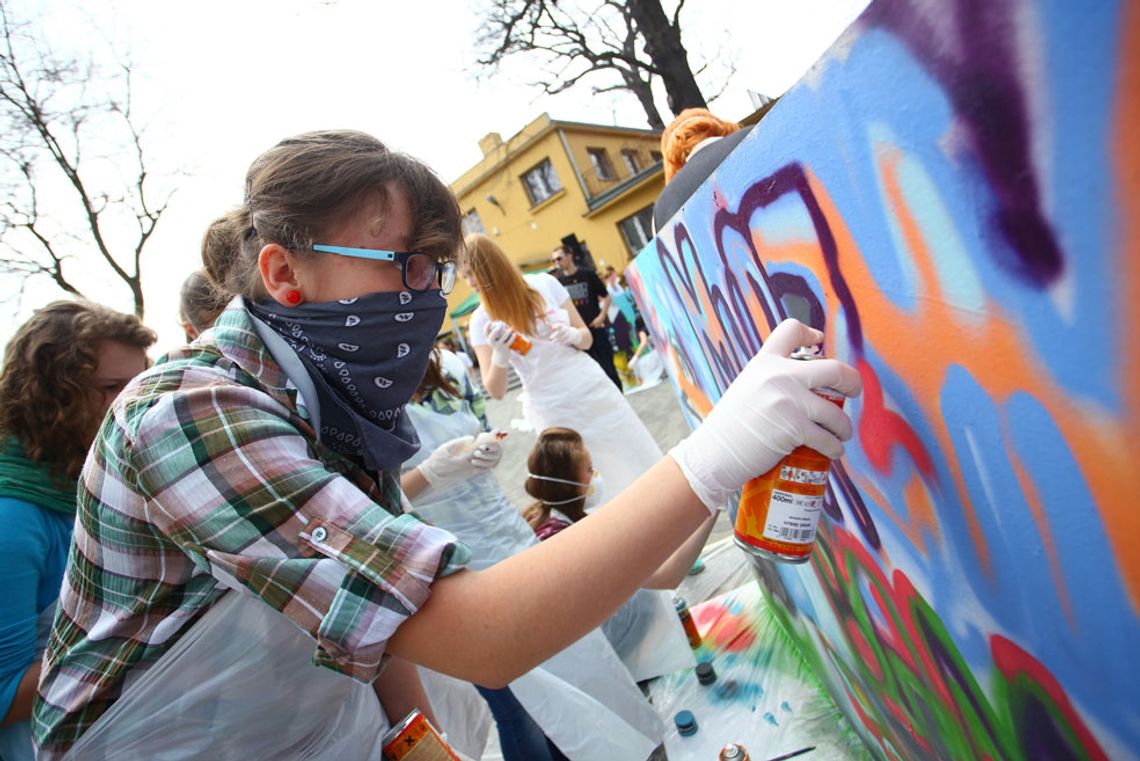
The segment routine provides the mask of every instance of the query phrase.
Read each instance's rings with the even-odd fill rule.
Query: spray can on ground
[[[460,761],[447,745],[438,732],[420,710],[414,709],[404,719],[392,727],[382,738],[382,761]]]
[[[718,761],[750,761],[750,757],[744,746],[735,743],[731,743],[724,746],[718,754]]]
[[[676,611],[680,619],[691,648],[695,649],[700,646],[702,640],[700,634],[688,608],[685,599],[679,596],[674,596],[673,601]]]
[[[532,342],[525,336],[517,333],[509,346],[509,348],[515,351],[521,355],[525,355],[531,350]]]
[[[734,529],[736,544],[753,555],[783,562],[796,563],[806,562],[812,553],[831,463],[826,456],[806,446],[799,446],[770,471],[747,482],[743,489]],[[842,408],[847,397],[837,391],[820,387],[814,392]],[[792,359],[807,361],[820,358],[819,354],[801,349],[792,355]]]

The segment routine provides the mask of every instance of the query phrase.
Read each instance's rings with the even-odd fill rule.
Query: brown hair
[[[430,390],[439,390],[452,397],[459,398],[460,392],[444,373],[442,368],[440,351],[438,347],[433,347],[424,377],[416,391],[415,398],[419,399]]]
[[[198,335],[212,326],[219,315],[225,308],[229,300],[226,294],[216,289],[204,271],[198,270],[189,275],[183,283],[180,293],[180,314],[183,321],[188,323]],[[218,232],[214,224],[207,231],[207,237]],[[203,249],[208,245],[204,239]]]
[[[145,350],[155,342],[157,335],[132,314],[121,313],[89,301],[55,301],[40,309],[16,331],[5,351],[3,369],[0,373],[0,432],[18,437],[29,459],[49,464],[61,474],[73,479],[77,478],[104,413],[91,399],[100,345],[103,341],[115,341]]]
[[[478,286],[480,301],[492,319],[502,321],[519,333],[534,335],[536,328],[537,318],[545,313],[545,304],[543,296],[529,286],[519,270],[510,262],[505,253],[493,240],[482,234],[474,233],[466,236],[461,257],[461,264],[469,268]]]
[[[244,205],[213,222],[211,229],[218,228],[212,238],[209,230],[203,244],[203,263],[209,276],[224,292],[254,299],[266,296],[256,261],[263,245],[276,242],[299,256],[311,256],[310,247],[329,234],[334,226],[358,209],[365,199],[375,194],[386,207],[392,183],[403,189],[412,217],[410,249],[440,260],[453,259],[461,245],[460,209],[453,193],[425,164],[409,156],[389,150],[383,143],[366,133],[348,130],[309,132],[282,141],[253,161],[247,173]]]
[[[571,429],[554,427],[541,432],[528,458],[528,472],[536,475],[576,482],[580,479],[588,458],[587,450],[579,433]],[[531,527],[536,529],[549,518],[552,506],[556,508],[575,523],[585,517],[584,505],[587,494],[585,488],[567,483],[560,483],[528,477],[524,490],[537,500],[522,511],[523,517]],[[564,500],[574,500],[550,506],[547,502],[560,502]]]
[[[697,144],[710,137],[723,137],[739,130],[741,125],[723,120],[702,108],[689,108],[683,110],[665,129],[661,138],[661,148],[664,160],[665,182],[669,182],[686,162]]]

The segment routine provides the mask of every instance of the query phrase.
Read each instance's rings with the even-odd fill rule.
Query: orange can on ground
[[[696,649],[701,645],[702,639],[698,629],[687,606],[686,600],[679,596],[674,596],[673,602],[678,615],[691,648]]]

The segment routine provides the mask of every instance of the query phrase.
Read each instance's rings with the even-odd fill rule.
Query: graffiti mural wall
[[[776,323],[790,315],[824,329],[827,351],[860,369],[865,394],[849,406],[858,432],[834,470],[821,537],[811,565],[763,568],[766,584],[807,657],[878,756],[890,759],[1140,759],[1140,399],[1140,4],[1121,2],[876,2],[806,77],[792,89],[638,257],[628,274],[682,402],[693,423],[706,413]]]

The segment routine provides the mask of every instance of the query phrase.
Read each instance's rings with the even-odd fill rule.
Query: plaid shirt
[[[97,437],[82,476],[74,538],[34,711],[34,734],[45,759],[61,756],[120,696],[125,677],[153,664],[230,587],[257,596],[315,639],[315,662],[360,680],[373,680],[381,669],[386,642],[402,622],[425,604],[432,580],[466,565],[470,552],[449,533],[400,514],[397,474],[384,474],[379,485],[355,464],[322,446],[297,408],[296,392],[264,346],[239,302],[220,317],[212,338],[172,353],[134,380],[114,404]]]

